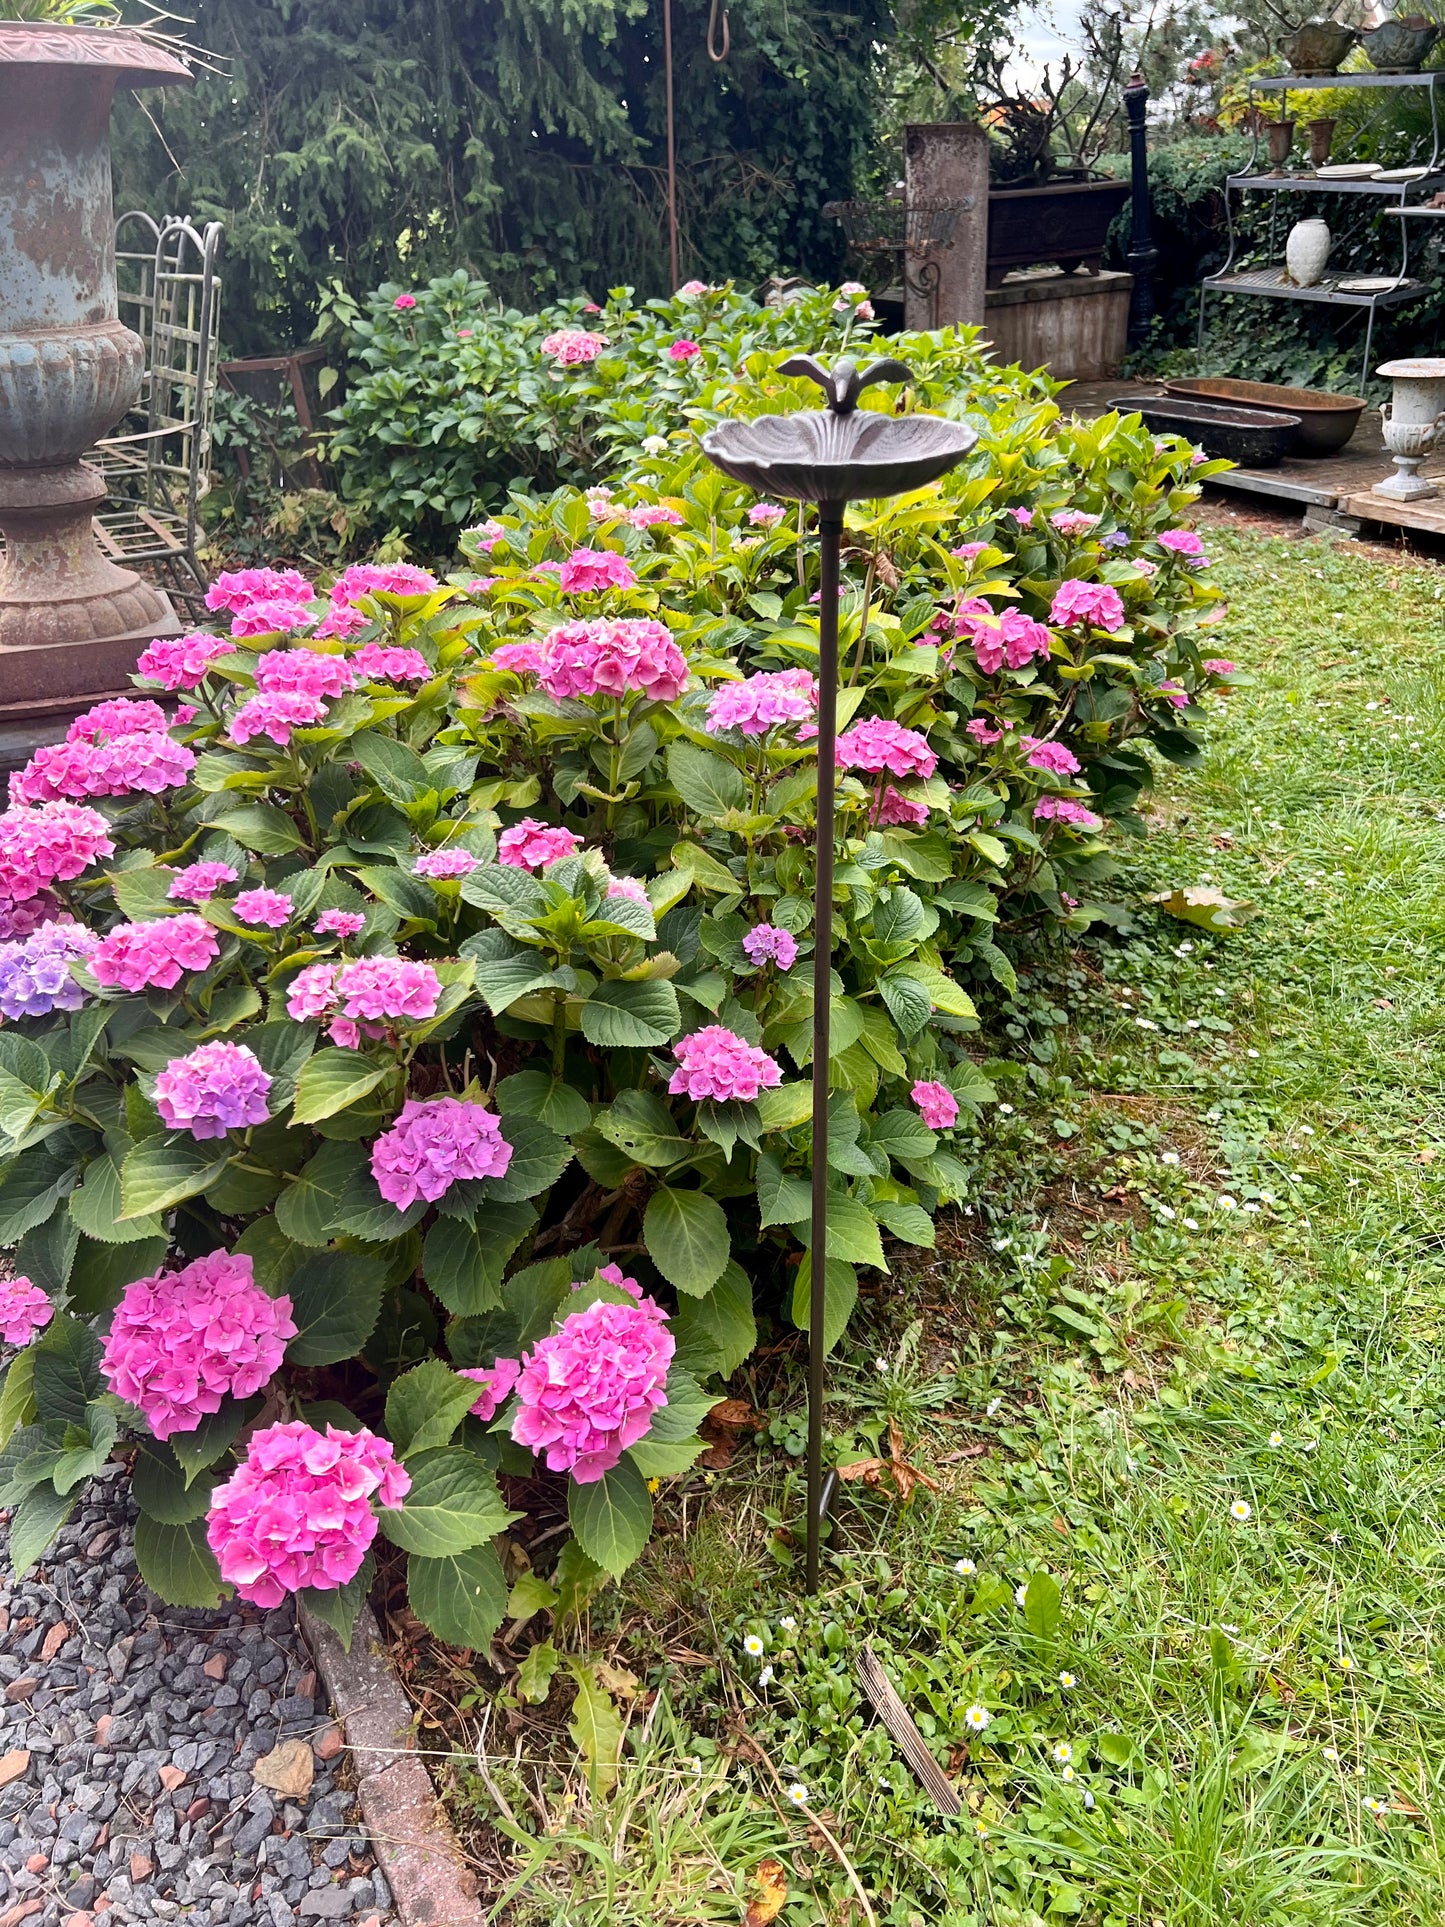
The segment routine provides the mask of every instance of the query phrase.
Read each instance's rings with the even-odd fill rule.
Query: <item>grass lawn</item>
[[[568,1705],[501,1707],[477,1767],[457,1761],[452,1807],[510,1921],[590,1927],[769,1920],[785,1880],[783,1927],[874,1922],[894,1927],[1219,1927],[1420,1927],[1445,1920],[1445,1684],[1434,1632],[1445,1594],[1441,1413],[1445,1403],[1441,948],[1445,919],[1445,571],[1318,544],[1223,532],[1210,540],[1233,609],[1219,646],[1252,673],[1215,722],[1202,768],[1167,772],[1115,893],[1130,903],[1177,884],[1213,883],[1256,913],[1222,939],[1140,907],[1132,933],[1102,933],[1069,957],[1031,965],[994,1024],[1000,1099],[980,1139],[978,1205],[870,1299],[833,1366],[835,1456],[888,1456],[890,1422],[907,1461],[932,1480],[901,1505],[891,1479],[845,1486],[822,1598],[803,1600],[783,1527],[799,1513],[800,1379],[785,1350],[733,1389],[772,1417],[724,1469],[674,1482],[647,1560],[570,1635],[609,1662],[591,1713],[618,1706],[628,1727],[616,1788],[591,1789],[559,1729]],[[957,1819],[938,1814],[859,1692],[853,1666],[869,1641],[965,1803]]]

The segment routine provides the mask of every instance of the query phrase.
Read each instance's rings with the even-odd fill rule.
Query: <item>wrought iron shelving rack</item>
[[[1403,212],[1412,194],[1433,193],[1445,185],[1445,168],[1442,164],[1440,103],[1445,89],[1445,69],[1407,74],[1353,73],[1259,77],[1250,82],[1250,107],[1256,93],[1316,90],[1427,88],[1430,108],[1431,148],[1426,173],[1410,181],[1320,179],[1315,173],[1256,172],[1259,149],[1259,118],[1251,113],[1254,143],[1249,171],[1227,177],[1225,201],[1229,252],[1223,269],[1201,281],[1197,347],[1202,362],[1206,331],[1206,304],[1210,293],[1300,301],[1365,311],[1366,321],[1361,380],[1368,379],[1375,318],[1379,309],[1402,306],[1425,296],[1429,283],[1408,275],[1408,223],[1401,221],[1400,267],[1390,286],[1373,292],[1342,290],[1338,281],[1365,278],[1355,274],[1327,277],[1316,285],[1300,288],[1287,280],[1283,268],[1234,269],[1240,241],[1234,213],[1234,196],[1252,192],[1330,194],[1373,197],[1386,212]],[[1276,204],[1271,205],[1270,248],[1276,255]]]

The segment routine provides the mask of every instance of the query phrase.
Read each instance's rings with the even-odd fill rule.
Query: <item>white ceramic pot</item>
[[[1294,284],[1303,287],[1314,286],[1322,280],[1328,261],[1332,237],[1327,224],[1322,218],[1309,218],[1296,223],[1290,231],[1286,241],[1285,258],[1287,271]]]
[[[1439,493],[1436,488],[1418,474],[1424,459],[1436,447],[1445,418],[1445,358],[1418,357],[1396,360],[1382,365],[1376,373],[1393,381],[1392,400],[1381,408],[1383,439],[1395,462],[1395,472],[1372,488],[1374,492],[1399,500],[1416,500]]]

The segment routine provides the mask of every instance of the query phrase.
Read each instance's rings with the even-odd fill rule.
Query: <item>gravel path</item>
[[[347,1760],[291,1609],[233,1608],[208,1613],[166,1607],[141,1584],[132,1554],[129,1484],[119,1466],[97,1484],[42,1564],[17,1584],[0,1548],[0,1927],[179,1921],[218,1927],[281,1927],[313,1921],[390,1922],[391,1897],[364,1839],[354,1794],[342,1784]],[[255,1782],[256,1761],[288,1740],[306,1743],[291,1756],[315,1767],[310,1790],[291,1798]]]

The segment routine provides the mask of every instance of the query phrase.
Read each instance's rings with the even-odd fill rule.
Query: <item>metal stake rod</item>
[[[1159,256],[1152,243],[1152,214],[1148,175],[1146,112],[1149,91],[1142,72],[1133,73],[1124,90],[1131,145],[1131,230],[1127,261],[1133,278],[1128,326],[1128,340],[1131,348],[1145,344],[1155,312],[1154,275]]]
[[[840,553],[845,503],[823,503],[819,505],[820,562],[819,682],[815,851],[815,926],[812,1088],[811,1261],[808,1376],[806,1589],[813,1594],[819,1585],[823,1479],[823,1425],[826,1297],[831,976],[833,898]]]
[[[676,187],[675,110],[671,0],[663,0],[664,52],[666,103],[667,204],[670,272],[670,292],[675,294],[680,282]]]

